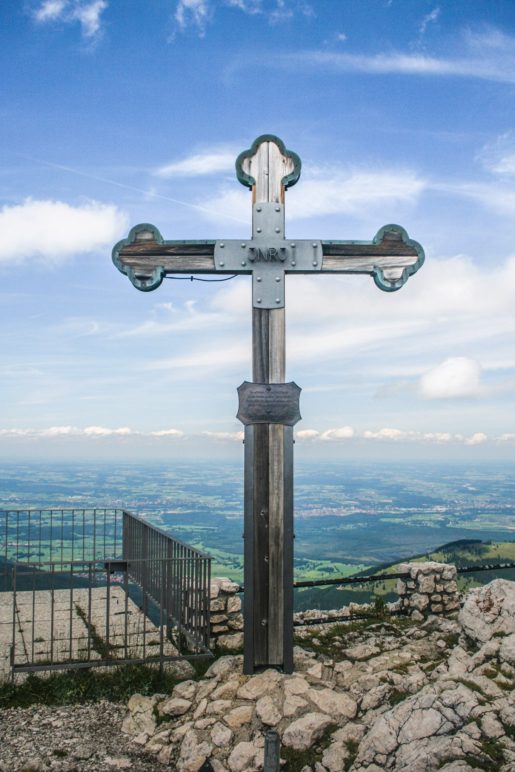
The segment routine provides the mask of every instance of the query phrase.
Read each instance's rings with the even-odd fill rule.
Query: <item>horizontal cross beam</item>
[[[120,271],[127,276],[136,288],[143,291],[156,290],[166,275],[181,274],[252,274],[258,265],[251,251],[257,249],[262,263],[272,262],[285,273],[296,273],[367,274],[372,276],[380,289],[391,292],[400,289],[424,262],[424,251],[419,243],[409,238],[407,232],[399,225],[387,225],[380,229],[372,241],[358,241],[354,240],[313,242],[302,240],[283,240],[284,248],[292,257],[296,248],[298,253],[301,247],[320,244],[322,253],[321,260],[297,262],[273,251],[275,247],[266,247],[270,240],[182,241],[165,241],[156,227],[149,224],[141,224],[132,228],[127,239],[121,241],[113,248],[113,262]],[[235,247],[240,259],[236,262],[215,260],[215,255],[223,246],[229,254],[229,246]]]

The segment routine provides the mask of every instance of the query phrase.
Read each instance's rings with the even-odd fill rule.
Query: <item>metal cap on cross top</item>
[[[140,291],[149,292],[159,287],[165,277],[177,274],[252,274],[253,383],[244,382],[238,389],[240,402],[238,417],[245,426],[244,537],[244,671],[250,674],[265,667],[276,667],[288,673],[293,669],[293,426],[300,419],[299,404],[300,389],[295,383],[285,384],[285,276],[290,273],[369,274],[381,290],[391,292],[399,290],[424,263],[424,250],[400,225],[383,225],[371,241],[344,240],[288,239],[285,233],[285,191],[299,181],[301,170],[301,159],[275,135],[266,134],[259,137],[235,159],[237,179],[252,191],[252,231],[249,239],[197,240],[164,240],[156,226],[147,223],[134,226],[127,237],[113,247],[113,263]]]

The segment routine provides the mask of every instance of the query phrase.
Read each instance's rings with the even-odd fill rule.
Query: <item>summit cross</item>
[[[398,225],[387,225],[381,228],[372,241],[332,241],[285,239],[285,191],[299,180],[301,168],[300,158],[275,135],[262,135],[236,159],[237,180],[252,190],[252,238],[209,241],[165,241],[156,227],[149,224],[136,225],[113,249],[113,263],[140,291],[150,291],[159,287],[165,276],[175,274],[252,274],[252,383],[244,382],[239,388],[239,418],[245,426],[244,495],[244,671],[248,675],[270,666],[292,673],[293,666],[293,426],[300,420],[299,403],[300,388],[294,383],[285,384],[285,276],[290,273],[369,274],[380,289],[389,292],[399,290],[424,262],[424,249]]]

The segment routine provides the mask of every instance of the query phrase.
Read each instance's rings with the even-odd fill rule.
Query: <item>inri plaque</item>
[[[276,384],[252,383],[246,381],[238,388],[239,406],[237,417],[244,425],[257,424],[280,424],[290,426],[294,426],[301,418],[299,407],[299,401],[301,389],[295,382]]]

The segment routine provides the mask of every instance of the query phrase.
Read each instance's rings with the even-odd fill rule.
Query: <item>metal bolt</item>
[[[275,209],[276,212],[280,212],[280,206],[276,206]]]
[[[291,243],[291,248],[295,248],[296,246],[296,244],[295,243]]]
[[[280,282],[281,280],[279,276],[278,276],[275,278],[276,282]]]
[[[245,243],[241,243],[241,248],[245,248],[246,246],[246,244]]]
[[[291,261],[291,265],[294,266],[296,266],[296,261],[292,260],[294,261]]]
[[[259,276],[257,277],[256,278],[257,282],[261,282],[262,280],[263,279]]]
[[[276,233],[280,233],[280,228],[278,227],[276,227],[275,230]]]
[[[257,298],[257,303],[261,303],[262,301],[262,299],[261,298]]]
[[[315,259],[313,262],[313,266],[317,267],[316,266],[318,265],[318,263]]]
[[[220,248],[224,248],[225,246],[225,244],[224,243],[220,243]]]
[[[262,230],[259,226],[257,229],[258,234],[259,232],[260,234]]]
[[[258,206],[257,208],[257,212],[261,212],[262,211],[262,207]]]
[[[223,261],[220,261],[220,265],[222,268],[225,264]]]
[[[241,265],[244,266],[246,265],[246,261],[241,261]]]
[[[318,244],[316,243],[314,243],[312,244],[313,248],[317,248],[318,246]]]
[[[275,301],[278,305],[280,303],[280,299],[278,298],[277,297]]]

